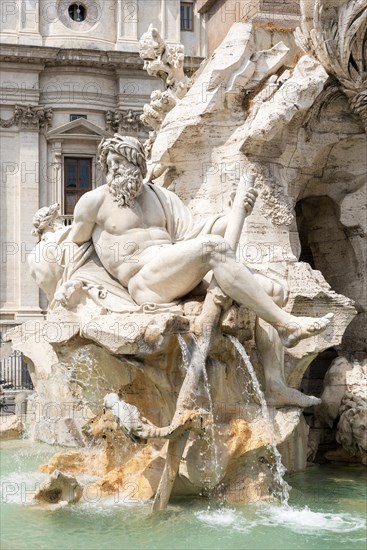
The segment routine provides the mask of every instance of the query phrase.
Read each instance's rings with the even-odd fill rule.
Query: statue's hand
[[[243,204],[245,212],[246,217],[250,215],[251,214],[258,196],[258,191],[254,188],[252,187],[246,191]]]
[[[61,285],[55,294],[54,299],[59,302],[65,307],[68,305],[70,299],[75,292],[83,286],[83,283],[80,281],[70,280]]]
[[[245,214],[246,217],[250,215],[253,209],[258,195],[258,191],[255,188],[251,187],[246,191],[243,203]],[[228,204],[230,208],[232,207],[236,194],[235,190],[231,195]]]

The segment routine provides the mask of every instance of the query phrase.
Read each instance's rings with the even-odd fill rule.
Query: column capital
[[[14,105],[14,112],[11,118],[7,119],[0,119],[0,127],[5,128],[9,128],[15,125],[19,126],[23,130],[33,130],[48,129],[51,125],[53,114],[53,110],[42,106],[22,105]]]

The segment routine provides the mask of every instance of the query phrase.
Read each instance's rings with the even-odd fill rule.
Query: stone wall
[[[275,43],[283,39],[284,35],[293,31],[298,23],[300,14],[299,2],[294,0],[288,0],[276,2],[264,0],[198,0],[196,6],[197,11],[204,15],[206,24],[208,47],[208,55],[211,55],[224,39],[232,24],[238,22],[253,21],[258,27],[258,32],[259,36],[265,36],[262,30],[270,31],[275,37]]]

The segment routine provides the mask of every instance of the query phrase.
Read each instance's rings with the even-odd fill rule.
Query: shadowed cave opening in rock
[[[306,394],[311,394],[317,397],[321,396],[323,389],[323,381],[326,373],[332,362],[338,355],[338,354],[335,348],[331,347],[319,353],[310,364],[304,374],[301,385],[301,391]],[[312,413],[314,409],[310,408],[310,412]]]
[[[296,209],[297,224],[301,248],[300,261],[309,263],[312,268],[320,271],[333,290],[352,299],[356,299],[355,284],[358,263],[352,246],[349,240],[348,232],[349,228],[343,226],[339,220],[340,216],[339,208],[333,199],[327,196],[311,196],[297,202]]]
[[[327,196],[311,196],[298,201],[296,208],[296,218],[301,248],[301,252],[299,260],[307,263],[314,269],[320,271],[333,290],[353,299],[357,299],[358,293],[355,287],[357,265],[358,265],[353,248],[349,239],[348,230],[340,221],[340,209],[334,200]],[[302,392],[320,397],[323,390],[324,378],[332,362],[338,355],[336,348],[330,348],[320,353],[311,363],[305,373],[300,388]],[[323,444],[319,448],[315,461],[318,462],[325,451],[336,447],[336,425],[325,431]],[[305,418],[311,429],[314,423],[315,409],[305,409],[304,414]]]
[[[340,222],[340,207],[330,196],[311,196],[298,201],[296,205],[296,219],[301,248],[300,261],[306,262],[314,269],[319,270],[334,291],[354,300],[358,314],[349,325],[344,334],[342,344],[343,349],[352,349],[356,351],[367,352],[365,334],[366,314],[363,303],[364,284],[363,261],[355,255],[360,246],[361,220],[356,217],[354,226],[345,226]]]

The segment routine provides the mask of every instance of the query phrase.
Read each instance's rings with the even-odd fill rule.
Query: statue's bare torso
[[[86,215],[91,226],[93,222],[91,236],[97,253],[106,270],[127,288],[130,280],[145,265],[156,256],[162,245],[173,245],[172,240],[166,228],[166,220],[164,211],[156,195],[147,185],[143,184],[142,190],[136,199],[133,207],[119,207],[113,198],[106,184],[88,193],[81,198],[75,210],[75,228],[73,232],[73,240],[78,243],[85,241],[85,236],[81,234],[81,240],[78,237],[80,223],[84,226]]]

